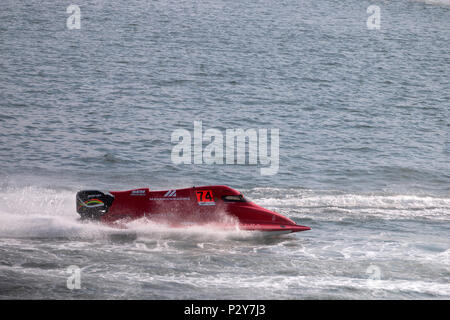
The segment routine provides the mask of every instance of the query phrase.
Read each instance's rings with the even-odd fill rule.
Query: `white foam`
[[[108,228],[98,224],[86,224],[79,221],[79,217],[75,209],[75,201],[74,192],[66,190],[57,190],[30,186],[30,187],[19,188],[9,187],[0,191],[0,237],[7,237],[31,238],[74,237],[90,237],[103,236],[102,232],[106,231]]]
[[[254,202],[264,207],[278,211],[290,217],[296,217],[337,221],[348,218],[355,219],[365,219],[372,217],[389,220],[394,219],[429,219],[439,221],[450,221],[450,198],[418,195],[360,194],[342,194],[334,192],[317,192],[309,190],[297,189],[255,188],[248,193],[257,195]],[[109,227],[97,224],[80,222],[75,207],[75,196],[76,190],[61,190],[32,186],[26,187],[8,187],[0,189],[0,236],[7,237],[81,237],[104,236],[105,232],[112,231]],[[214,225],[200,226],[192,226],[181,229],[171,228],[167,225],[159,225],[141,221],[135,221],[127,226],[129,229],[145,236],[152,234],[165,234],[190,236],[222,239],[233,237],[248,237],[248,232],[236,230],[222,230]],[[233,221],[223,220],[231,226]]]
[[[300,210],[306,214],[319,212],[324,213],[321,217],[325,216],[327,211],[333,211],[329,218],[341,219],[344,217],[351,217],[357,219],[364,219],[369,216],[373,216],[385,219],[400,219],[423,218],[450,221],[450,198],[446,197],[416,196],[418,195],[382,195],[360,194],[311,194],[311,192],[291,193],[287,192],[282,198],[262,197],[253,201],[261,206],[275,209],[295,209]]]
[[[421,2],[432,5],[450,5],[450,0],[415,0],[413,1],[420,2]]]
[[[110,227],[97,223],[90,222],[86,223],[81,222],[75,208],[75,197],[76,191],[66,190],[59,190],[31,186],[22,188],[10,187],[0,190],[0,237],[27,238],[47,238],[58,237],[81,238],[104,237],[109,234],[134,233],[139,237],[156,238],[167,237],[205,239],[224,239],[231,238],[244,239],[252,237],[252,233],[237,229],[237,222],[224,212],[219,214],[220,222],[231,227],[224,230],[220,225],[212,224],[187,226],[182,228],[173,228],[163,221],[157,223],[143,219],[136,220],[126,224],[125,230]]]

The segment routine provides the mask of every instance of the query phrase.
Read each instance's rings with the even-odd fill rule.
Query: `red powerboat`
[[[240,230],[259,231],[264,231],[276,234],[282,234],[310,230],[309,227],[298,225],[293,221],[277,213],[261,207],[249,201],[239,192],[229,187],[219,185],[217,186],[207,186],[157,191],[151,191],[147,188],[124,191],[117,191],[103,192],[95,190],[87,190],[79,191],[76,196],[77,211],[83,219],[100,221],[109,225],[120,226],[127,222],[138,219],[145,218],[151,221],[165,223],[175,227],[198,225],[215,225],[221,228],[236,228]]]

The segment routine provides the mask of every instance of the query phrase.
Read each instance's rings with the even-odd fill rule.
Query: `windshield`
[[[242,194],[238,195],[230,195],[222,196],[222,199],[226,202],[247,202],[247,201]]]

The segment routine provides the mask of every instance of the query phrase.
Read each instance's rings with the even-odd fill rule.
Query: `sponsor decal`
[[[130,195],[133,196],[145,196],[146,194],[146,190],[133,190]]]
[[[89,195],[87,196],[90,200],[90,198],[95,198],[100,197],[104,194],[97,194],[93,195]]]
[[[176,197],[176,190],[170,190],[163,196],[166,197]]]
[[[176,190],[169,190],[162,196],[164,197],[150,198],[148,199],[151,200],[158,200],[162,201],[167,200],[190,200],[190,197],[177,197],[177,195]]]
[[[85,201],[77,208],[81,208],[83,206],[89,208],[101,207],[104,206],[104,202],[98,199],[90,199]]]

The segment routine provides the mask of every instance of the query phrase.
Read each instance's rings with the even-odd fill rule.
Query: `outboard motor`
[[[114,196],[108,192],[103,192],[95,190],[82,190],[77,193],[76,198],[76,208],[82,219],[99,220],[108,210],[112,204]]]

